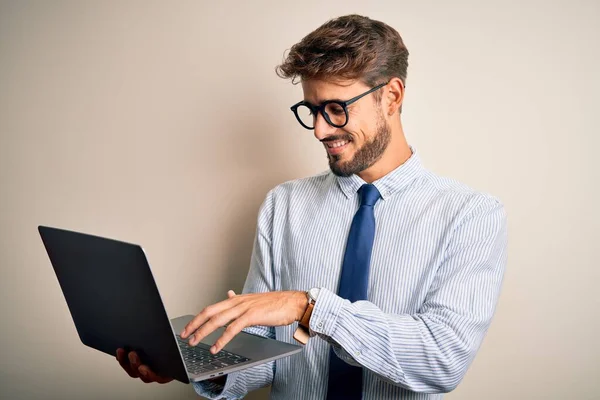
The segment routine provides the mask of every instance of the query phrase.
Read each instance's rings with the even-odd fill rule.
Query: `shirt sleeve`
[[[252,293],[274,291],[274,281],[271,246],[272,206],[272,192],[269,192],[259,211],[257,227],[248,275],[244,286],[243,293]],[[224,386],[210,381],[193,382],[194,390],[201,396],[211,399],[223,399],[230,400],[243,398],[249,392],[271,384],[275,373],[275,361],[236,372],[227,375]],[[275,331],[273,327],[259,326],[244,328],[245,332],[275,339]]]
[[[320,291],[310,322],[310,329],[333,345],[334,350],[339,357],[350,364],[359,365],[372,371],[388,382],[416,392],[441,393],[452,391],[463,378],[483,339],[491,321],[499,295],[507,259],[507,226],[504,208],[497,200],[481,202],[455,230],[446,250],[445,256],[420,310],[415,314],[393,314],[385,313],[370,301],[358,301],[353,304],[324,288]]]

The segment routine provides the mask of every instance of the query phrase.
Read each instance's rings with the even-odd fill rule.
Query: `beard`
[[[347,177],[365,170],[371,166],[380,159],[389,144],[391,137],[390,127],[380,114],[376,128],[376,133],[371,141],[367,142],[357,150],[352,159],[347,161],[341,161],[342,155],[328,155],[329,165],[331,170],[336,176]],[[349,135],[343,139],[352,140]]]

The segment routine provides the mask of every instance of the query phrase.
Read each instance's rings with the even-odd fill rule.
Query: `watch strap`
[[[299,325],[304,327],[309,330],[309,326],[310,318],[312,314],[314,307],[314,303],[310,302],[307,306],[305,311],[300,321],[299,320]]]
[[[309,340],[310,336],[309,324],[313,309],[314,309],[314,302],[310,299],[308,304],[303,315],[300,320],[297,328],[293,335],[294,339],[302,344],[306,344]]]

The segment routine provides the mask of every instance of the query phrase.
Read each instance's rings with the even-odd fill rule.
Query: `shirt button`
[[[361,352],[360,354],[360,351],[356,351],[355,355],[358,356],[360,356]]]
[[[319,328],[322,328],[323,326],[323,322],[319,322],[318,325]]]

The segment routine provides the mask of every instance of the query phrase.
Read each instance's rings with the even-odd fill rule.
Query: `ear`
[[[383,87],[384,92],[383,97],[387,100],[384,107],[385,107],[384,111],[388,117],[393,115],[397,112],[401,112],[402,103],[403,103],[405,87],[400,78],[395,77],[390,80],[387,86]]]

